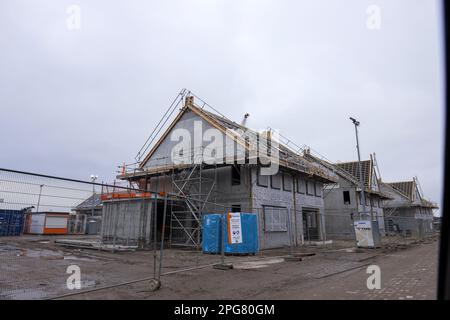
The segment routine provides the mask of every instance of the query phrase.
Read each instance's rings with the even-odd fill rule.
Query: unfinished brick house
[[[161,133],[150,138],[147,146],[141,150],[137,163],[133,168],[127,167],[118,177],[151,192],[166,192],[173,195],[167,214],[168,241],[171,245],[198,246],[201,241],[201,218],[204,213],[245,212],[254,212],[258,214],[260,242],[261,249],[303,244],[307,239],[319,240],[325,238],[323,184],[335,183],[337,176],[325,168],[320,168],[286,145],[276,140],[274,132],[270,130],[260,133],[235,122],[213,110],[205,103],[186,92],[180,99],[182,106],[173,120],[166,120],[168,125],[159,129]],[[181,132],[186,132],[197,141],[190,147],[180,147],[181,139],[177,136]],[[275,173],[267,175],[263,171],[276,162],[278,167]],[[224,142],[219,149],[211,147],[211,141],[220,139]],[[256,152],[262,145],[268,151],[264,154]],[[176,106],[169,110],[169,114],[174,113]],[[197,129],[201,129],[202,135],[198,135]],[[205,160],[205,152],[208,156],[208,161]]]
[[[319,157],[314,155],[307,149],[304,153],[305,158],[318,164],[323,167],[333,171],[338,176],[338,180],[336,184],[330,184],[324,188],[324,194],[325,218],[326,234],[328,239],[354,239],[354,231],[353,222],[363,216],[363,211],[361,185],[361,178],[357,161],[341,163],[332,163]],[[369,160],[361,161],[361,167],[362,177],[365,188],[365,211],[372,220],[378,222],[378,227],[381,235],[385,235],[385,227],[382,204],[384,200],[388,199],[387,195],[383,193],[379,186],[379,182],[376,167],[376,163],[371,155]]]
[[[433,231],[433,210],[438,209],[438,205],[425,199],[420,189],[420,185],[416,177],[411,180],[399,182],[381,183],[380,186],[383,192],[389,195],[391,199],[383,201],[384,212],[386,223],[386,229],[389,234],[402,234],[406,236],[410,235],[415,236],[420,238]]]

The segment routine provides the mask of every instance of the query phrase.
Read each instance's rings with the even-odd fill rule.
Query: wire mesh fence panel
[[[352,211],[344,212],[337,210],[331,210],[327,209],[324,214],[325,232],[327,240],[355,240],[355,222],[360,221],[371,221],[380,237],[383,243],[404,242],[404,240],[423,240],[430,236],[435,235],[438,231],[433,226],[433,221],[432,216],[424,216],[386,215],[383,213],[370,213],[364,214],[361,212]]]
[[[169,241],[172,212],[179,209],[186,199],[167,194],[147,191],[121,185],[97,183],[25,173],[0,168],[0,299],[40,299],[62,297],[97,290],[108,292],[109,287],[158,278],[162,276],[219,263],[220,255],[204,255],[201,243],[193,248],[172,247]],[[201,221],[194,227],[202,228]],[[181,229],[181,236],[188,237]]]
[[[130,185],[98,183],[33,174],[4,169],[0,169],[0,299],[42,299],[73,296],[98,290],[106,295],[114,293],[109,288],[135,283],[145,283],[149,280],[164,280],[164,276],[174,276],[195,270],[208,273],[208,267],[226,268],[231,264],[253,268],[259,256],[271,253],[270,249],[284,249],[277,254],[287,254],[299,246],[323,244],[333,241],[347,241],[345,245],[356,246],[356,240],[354,223],[362,218],[360,213],[351,211],[346,212],[306,206],[296,210],[278,205],[262,205],[258,207],[248,207],[245,203],[235,204],[219,203],[210,197],[212,188],[202,189],[190,188],[197,194],[152,190],[153,185],[142,190]],[[383,244],[390,245],[412,240],[421,240],[434,233],[432,220],[424,216],[408,216],[376,214],[372,213],[364,218],[376,222]],[[153,290],[148,284],[144,290]]]
[[[148,255],[118,255],[117,252],[129,254],[136,250],[141,240],[145,242],[145,238],[139,231],[139,224],[143,214],[140,206],[136,209],[130,200],[124,204],[120,215],[114,216],[114,224],[107,219],[106,228],[111,224],[115,227],[111,233],[102,232],[103,200],[106,190],[120,194],[137,194],[135,189],[47,176],[23,173],[11,170],[0,169],[0,299],[37,299],[50,298],[66,294],[134,280],[140,275],[149,276],[153,265]]]

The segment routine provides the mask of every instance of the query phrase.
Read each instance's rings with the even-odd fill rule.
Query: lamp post
[[[40,200],[41,200],[42,188],[45,186],[42,184],[41,183],[40,188],[39,195],[37,205],[36,212],[39,212]]]
[[[91,174],[91,179],[93,184],[93,188],[92,203],[92,208],[91,215],[94,216],[95,200],[95,182],[98,178],[98,176],[96,175]]]
[[[366,216],[366,206],[365,191],[365,187],[364,178],[362,174],[361,160],[360,153],[359,141],[358,132],[358,127],[361,123],[352,117],[348,118],[352,121],[355,127],[356,143],[358,158],[358,170],[359,170],[361,194],[362,213],[363,216]],[[360,213],[360,217],[361,219],[361,215]]]

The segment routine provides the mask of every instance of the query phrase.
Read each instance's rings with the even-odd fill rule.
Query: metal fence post
[[[220,234],[221,246],[221,261],[219,264],[215,264],[212,268],[223,270],[228,270],[233,268],[233,266],[230,262],[229,264],[225,263],[225,231],[224,231],[226,224],[226,218],[225,218],[227,213],[226,212],[221,215],[221,230]]]
[[[290,229],[288,230],[289,236],[290,253],[292,256],[294,252],[293,247],[293,243],[292,238],[293,234],[292,233],[291,216],[291,208],[287,208],[288,227]]]
[[[164,202],[163,218],[162,223],[161,241],[160,250],[160,256],[159,267],[158,280],[160,280],[162,269],[163,254],[164,248],[165,227],[166,220],[167,204],[167,195],[165,195]]]
[[[161,284],[160,280],[157,277],[156,263],[157,257],[157,248],[156,244],[157,238],[156,232],[157,234],[157,201],[158,193],[155,192],[154,203],[154,207],[153,214],[154,216],[152,220],[153,220],[153,269],[154,273],[153,277],[154,278],[149,281],[149,287],[150,291],[155,291],[159,289]]]

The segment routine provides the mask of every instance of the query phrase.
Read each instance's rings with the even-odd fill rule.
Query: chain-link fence
[[[409,215],[391,214],[385,215],[383,212],[379,213],[370,213],[364,214],[361,212],[352,212],[343,213],[337,210],[326,210],[325,215],[326,237],[329,239],[341,240],[346,239],[355,240],[355,222],[362,220],[369,220],[374,222],[381,237],[386,237],[402,239],[413,239],[422,240],[439,232],[433,225],[433,215]]]
[[[74,180],[0,169],[0,299],[42,299],[62,297],[99,290],[111,291],[106,289],[136,282],[146,282],[149,291],[157,288],[162,277],[214,266],[226,269],[230,263],[239,263],[257,259],[274,249],[281,248],[278,254],[290,254],[299,246],[329,244],[333,241],[347,241],[347,245],[355,245],[355,233],[354,222],[360,218],[358,213],[328,212],[320,207],[302,207],[296,210],[280,206],[263,206],[258,208],[214,203],[204,207],[200,215],[192,207],[196,201],[185,195],[149,191],[123,185]],[[369,218],[378,223],[377,228],[384,243],[409,239],[421,239],[433,233],[432,221],[424,217],[410,217],[374,215]]]
[[[164,273],[170,273],[219,262],[219,257],[203,255],[200,247],[193,251],[175,249],[165,253],[163,265],[163,248],[168,248],[170,232],[168,229],[171,206],[169,206],[168,195],[143,191],[129,186],[81,181],[20,172],[11,170],[0,169],[0,299],[40,299],[57,297],[80,292],[104,288],[144,279],[157,279]]]
[[[136,282],[147,282],[148,290],[157,289],[161,277],[217,265],[225,265],[225,247],[219,246],[218,250],[204,253],[202,242],[203,216],[196,216],[194,220],[187,203],[194,203],[186,196],[179,196],[163,192],[153,192],[130,186],[76,180],[22,172],[0,168],[0,299],[41,299],[67,297],[97,290],[103,290]],[[228,230],[222,222],[223,229],[217,234],[224,240]],[[222,206],[222,214],[232,210]],[[257,246],[252,253],[259,251]]]

